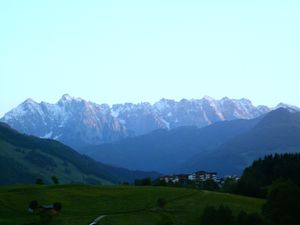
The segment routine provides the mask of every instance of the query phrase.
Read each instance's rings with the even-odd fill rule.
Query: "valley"
[[[40,217],[35,216],[28,212],[27,208],[30,201],[35,200],[44,204],[48,204],[54,202],[61,202],[62,206],[61,212],[53,218],[49,225],[87,225],[100,215],[107,215],[101,221],[101,225],[111,225],[115,224],[124,225],[155,225],[164,217],[168,217],[176,225],[182,225],[186,224],[195,225],[200,224],[200,218],[203,210],[206,205],[216,205],[225,204],[230,206],[236,215],[242,209],[248,212],[259,212],[264,200],[228,194],[189,189],[160,187],[142,187],[120,186],[94,186],[74,185],[42,186],[23,185],[21,186],[4,186],[0,187],[0,225],[8,225],[38,222]],[[157,205],[157,200],[162,197],[167,201],[166,205],[163,209],[159,209]]]

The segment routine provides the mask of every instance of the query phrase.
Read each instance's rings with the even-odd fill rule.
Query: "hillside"
[[[86,156],[81,155],[70,148],[56,141],[38,138],[21,134],[10,128],[7,124],[0,123],[0,184],[29,183],[34,183],[36,178],[43,178],[46,182],[50,182],[50,179],[53,175],[57,176],[62,183],[78,182],[82,183],[97,184],[109,184],[124,181],[132,181],[133,179],[148,176],[158,176],[158,173],[147,173],[136,171],[131,171],[106,165],[95,161]]]
[[[300,112],[292,112],[286,109],[280,108],[269,113],[264,117],[259,122],[256,126],[246,132],[239,135],[225,143],[223,145],[207,154],[200,154],[186,165],[189,169],[201,168],[206,169],[213,169],[218,171],[222,174],[240,174],[245,167],[250,165],[254,160],[269,154],[279,153],[300,152]]]
[[[182,127],[171,130],[157,130],[145,135],[127,139],[117,142],[88,147],[81,150],[84,153],[95,159],[105,163],[131,169],[146,170],[150,171],[154,170],[164,173],[171,173],[179,171],[180,166],[185,162],[188,162],[193,156],[202,152],[209,152],[218,147],[223,143],[255,126],[259,119],[247,120],[239,120],[220,122],[214,124],[203,128],[191,127]]]
[[[221,204],[227,204],[233,211],[236,215],[241,209],[247,212],[259,212],[264,200],[233,195],[188,189],[184,189],[160,187],[108,187],[74,186],[69,185],[67,186],[51,186],[47,187],[33,186],[20,186],[0,187],[0,225],[13,225],[17,224],[30,223],[38,220],[38,217],[33,216],[27,211],[28,203],[33,200],[37,200],[41,204],[50,204],[58,201],[62,203],[62,210],[60,214],[54,217],[53,221],[48,225],[63,225],[67,224],[78,225],[87,225],[100,215],[108,215],[101,221],[101,225],[156,225],[162,217],[167,216],[177,225],[189,224],[190,225],[199,225],[203,208],[208,204],[217,206]],[[168,201],[164,210],[159,210],[155,209],[157,199],[163,197]]]

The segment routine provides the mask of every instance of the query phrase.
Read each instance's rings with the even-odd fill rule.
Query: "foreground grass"
[[[0,225],[11,225],[27,223],[37,221],[38,217],[36,217],[27,212],[28,203],[33,200],[37,200],[41,204],[50,204],[54,202],[61,202],[63,206],[62,211],[59,215],[55,216],[50,225],[87,225],[99,215],[108,215],[102,220],[101,225],[154,225],[165,215],[170,216],[176,225],[200,225],[200,218],[203,208],[207,205],[216,205],[225,204],[231,207],[235,214],[242,210],[249,212],[259,212],[264,201],[259,199],[245,197],[227,194],[179,188],[155,187],[141,187],[119,186],[100,187],[77,185],[41,186],[30,186],[13,186],[0,188]],[[168,202],[164,210],[157,210],[156,205],[157,198],[166,198]]]

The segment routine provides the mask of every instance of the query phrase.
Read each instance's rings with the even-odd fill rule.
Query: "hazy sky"
[[[0,1],[0,74],[1,78],[0,107],[0,116],[29,97],[39,101],[43,100],[54,103],[65,93],[100,103],[115,103],[148,101],[153,102],[163,97],[178,100],[182,98],[200,98],[207,95],[218,99],[225,96],[232,98],[249,98],[255,105],[262,104],[273,106],[281,101],[300,106],[300,0],[261,0],[241,1],[219,0],[205,1],[197,0],[193,1],[157,0],[146,1],[138,0],[107,1],[95,0],[70,1],[18,0]]]

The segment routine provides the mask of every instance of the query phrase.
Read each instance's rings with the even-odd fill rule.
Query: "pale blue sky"
[[[74,1],[9,0],[0,2],[0,73],[1,79],[0,116],[21,102],[30,97],[38,101],[56,102],[61,95],[65,93],[100,103],[114,103],[147,101],[154,102],[164,97],[178,100],[182,98],[200,98],[207,94],[217,99],[226,96],[233,98],[249,98],[255,105],[262,104],[273,106],[281,101],[300,106],[299,86],[300,82],[300,0],[272,0],[226,1],[222,0],[202,1],[198,0],[192,1],[159,0],[143,1],[113,1],[90,0]]]

